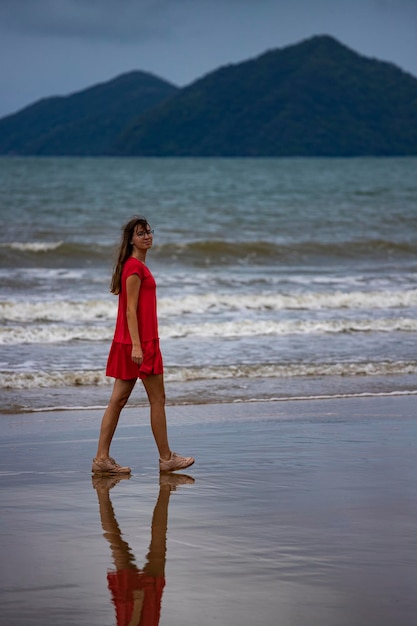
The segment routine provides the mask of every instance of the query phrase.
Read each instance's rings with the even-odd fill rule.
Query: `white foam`
[[[104,300],[96,299],[92,300],[72,301],[61,300],[30,302],[20,301],[8,301],[0,302],[0,321],[32,322],[47,321],[53,322],[56,321],[63,322],[68,321],[76,323],[78,321],[110,320],[115,321],[117,308],[117,301],[115,297],[114,299]]]
[[[1,243],[0,246],[2,247],[25,252],[35,252],[35,253],[52,251],[58,248],[63,245],[63,241],[59,241],[55,242],[15,242]]]
[[[60,371],[48,372],[44,371],[30,372],[22,372],[6,373],[0,372],[0,388],[7,389],[27,389],[50,388],[81,386],[96,386],[110,384],[112,379],[107,378],[103,371],[80,371]]]
[[[316,363],[267,364],[209,367],[168,367],[165,371],[165,382],[183,382],[197,380],[211,380],[243,378],[281,378],[329,376],[391,376],[417,374],[417,362],[398,361],[394,362],[385,361],[381,362]],[[103,370],[78,370],[76,371],[57,371],[49,372],[45,371],[29,372],[0,372],[0,389],[27,389],[109,385],[114,379],[107,378]]]
[[[363,320],[338,319],[334,320],[307,320],[293,321],[255,320],[241,320],[215,323],[187,324],[174,324],[167,326],[161,326],[161,336],[165,338],[194,337],[224,337],[233,338],[253,336],[277,336],[299,334],[327,334],[367,332],[413,332],[417,331],[417,318],[374,319],[370,318]]]
[[[93,325],[87,326],[67,326],[51,324],[50,325],[32,326],[8,326],[0,329],[0,344],[7,345],[44,343],[48,344],[75,341],[111,341],[113,334],[113,328],[108,328],[104,326]]]
[[[283,378],[329,376],[376,376],[399,375],[417,374],[417,362],[396,362],[384,361],[382,362],[358,362],[336,363],[305,363],[238,365],[231,366],[183,368],[167,368],[165,375],[166,382],[183,382],[191,380],[208,379],[251,378]]]
[[[248,294],[210,293],[198,295],[186,295],[177,299],[160,299],[158,305],[161,315],[177,315],[191,313],[204,313],[208,311],[261,310],[271,311],[292,310],[357,309],[379,309],[411,307],[417,306],[417,288],[407,290],[393,290],[344,292],[340,291],[330,292],[301,292],[297,294],[268,293],[262,294]]]
[[[303,320],[297,321],[287,320],[281,321],[256,319],[252,320],[238,320],[234,321],[179,324],[160,324],[160,338],[165,339],[175,339],[189,337],[216,338],[236,338],[264,336],[313,335],[351,333],[364,333],[417,332],[417,318],[400,318],[387,319],[383,318],[358,320],[343,319],[331,320]],[[113,322],[105,324],[97,321],[93,324],[62,324],[50,323],[19,325],[5,325],[0,328],[0,345],[34,344],[39,343],[59,343],[77,341],[111,342],[115,328]]]
[[[257,311],[308,310],[376,310],[417,307],[417,289],[400,291],[386,290],[371,292],[342,292],[320,293],[313,292],[288,295],[278,293],[254,294],[246,295],[214,292],[198,295],[187,295],[171,298],[160,298],[158,304],[160,318],[178,317],[190,314],[198,314],[224,312]],[[115,320],[118,299],[110,296],[108,299],[27,301],[11,300],[0,302],[0,321],[15,321],[30,322],[39,320],[58,321],[74,321]]]

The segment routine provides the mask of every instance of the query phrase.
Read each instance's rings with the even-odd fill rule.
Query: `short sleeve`
[[[124,278],[126,279],[132,275],[137,274],[141,280],[141,281],[150,275],[150,271],[143,263],[136,259],[132,257],[126,265],[125,270],[125,274]]]

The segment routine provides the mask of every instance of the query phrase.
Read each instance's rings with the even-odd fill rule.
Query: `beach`
[[[160,478],[146,407],[126,407],[111,452],[120,463],[132,466],[131,479],[92,482],[91,469],[101,417],[100,410],[46,411],[1,415],[1,555],[0,623],[8,626],[97,625],[128,624],[130,609],[140,614],[143,591],[136,591],[134,604],[115,587],[116,578],[121,586],[123,566],[135,572],[135,580],[157,580],[158,595],[152,618],[162,626],[201,624],[306,626],[319,623],[323,626],[411,626],[415,624],[417,567],[415,536],[417,477],[417,403],[415,395],[273,402],[245,402],[167,407],[172,449],[197,457],[186,477]]]
[[[0,626],[133,626],[253,626],[414,626],[416,610],[417,428],[417,233],[415,158],[301,159],[150,159],[22,157],[0,159],[0,213],[4,224],[0,234],[0,401],[1,541]],[[108,290],[121,226],[136,213],[144,214],[155,233],[148,265],[157,282],[159,333],[163,358],[170,442],[174,451],[197,458],[185,476],[159,476],[156,449],[150,430],[146,393],[138,383],[123,413],[111,451],[118,462],[132,467],[131,479],[92,478],[91,469],[102,414],[110,396],[112,380],[104,375],[115,323],[118,301]]]

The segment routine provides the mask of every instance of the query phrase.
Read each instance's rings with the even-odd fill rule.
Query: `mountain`
[[[389,63],[363,57],[329,36],[317,36],[292,46],[270,51],[254,59],[221,68],[198,80],[140,117],[123,132],[114,146],[114,152],[124,155],[187,156],[339,156],[374,155],[417,155],[417,79]]]
[[[417,155],[417,79],[391,64],[359,55],[329,36],[315,36],[298,44],[269,51],[256,58],[220,68],[182,89],[144,72],[132,72],[68,96],[47,98],[0,120],[0,154],[19,155],[226,156],[306,156]]]
[[[177,92],[178,88],[146,72],[134,71],[118,77],[108,82],[96,85],[68,96],[54,97],[43,99],[12,115],[0,119],[0,154],[19,155],[99,155],[106,154],[124,128],[143,113]]]

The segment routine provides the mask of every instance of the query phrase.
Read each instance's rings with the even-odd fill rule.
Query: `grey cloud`
[[[377,11],[386,16],[390,16],[410,21],[414,26],[415,31],[417,32],[417,0],[371,0],[371,3]]]
[[[258,14],[274,16],[280,15],[284,21],[290,19],[295,24],[298,19],[304,27],[318,15],[325,16],[347,12],[354,12],[359,6],[361,12],[371,10],[385,11],[397,14],[409,14],[417,11],[417,0],[367,0],[346,2],[346,0],[294,0],[289,4],[287,0],[242,0],[17,0],[0,0],[0,22],[3,26],[28,35],[38,35],[59,38],[75,38],[107,41],[130,42],[165,38],[184,33],[194,25],[199,24],[202,29],[207,20],[212,23],[216,16],[220,21],[225,15],[236,20],[236,30],[240,29],[239,21],[247,16],[256,18]]]
[[[99,39],[108,41],[124,39],[130,41],[168,36],[169,24],[173,3],[164,0],[21,0],[17,2],[0,2],[0,20],[3,26],[13,29],[16,33],[56,37]]]
[[[300,10],[307,9],[311,3],[307,0],[293,0],[289,10],[286,0],[257,0],[254,7],[254,0],[17,0],[0,0],[0,23],[20,33],[45,35],[91,37],[106,39],[118,38],[122,36],[135,39],[138,34],[153,36],[166,35],[171,29],[188,22],[200,22],[204,25],[206,18],[214,14],[235,16],[236,28],[239,29],[239,19],[242,13],[255,14],[266,10],[273,13],[284,9],[290,13],[296,13]],[[345,0],[316,0],[318,8],[334,3],[342,2]]]
[[[390,8],[398,10],[399,9],[407,11],[409,10],[413,11],[417,11],[417,3],[413,0],[374,0],[374,4],[381,8]]]

